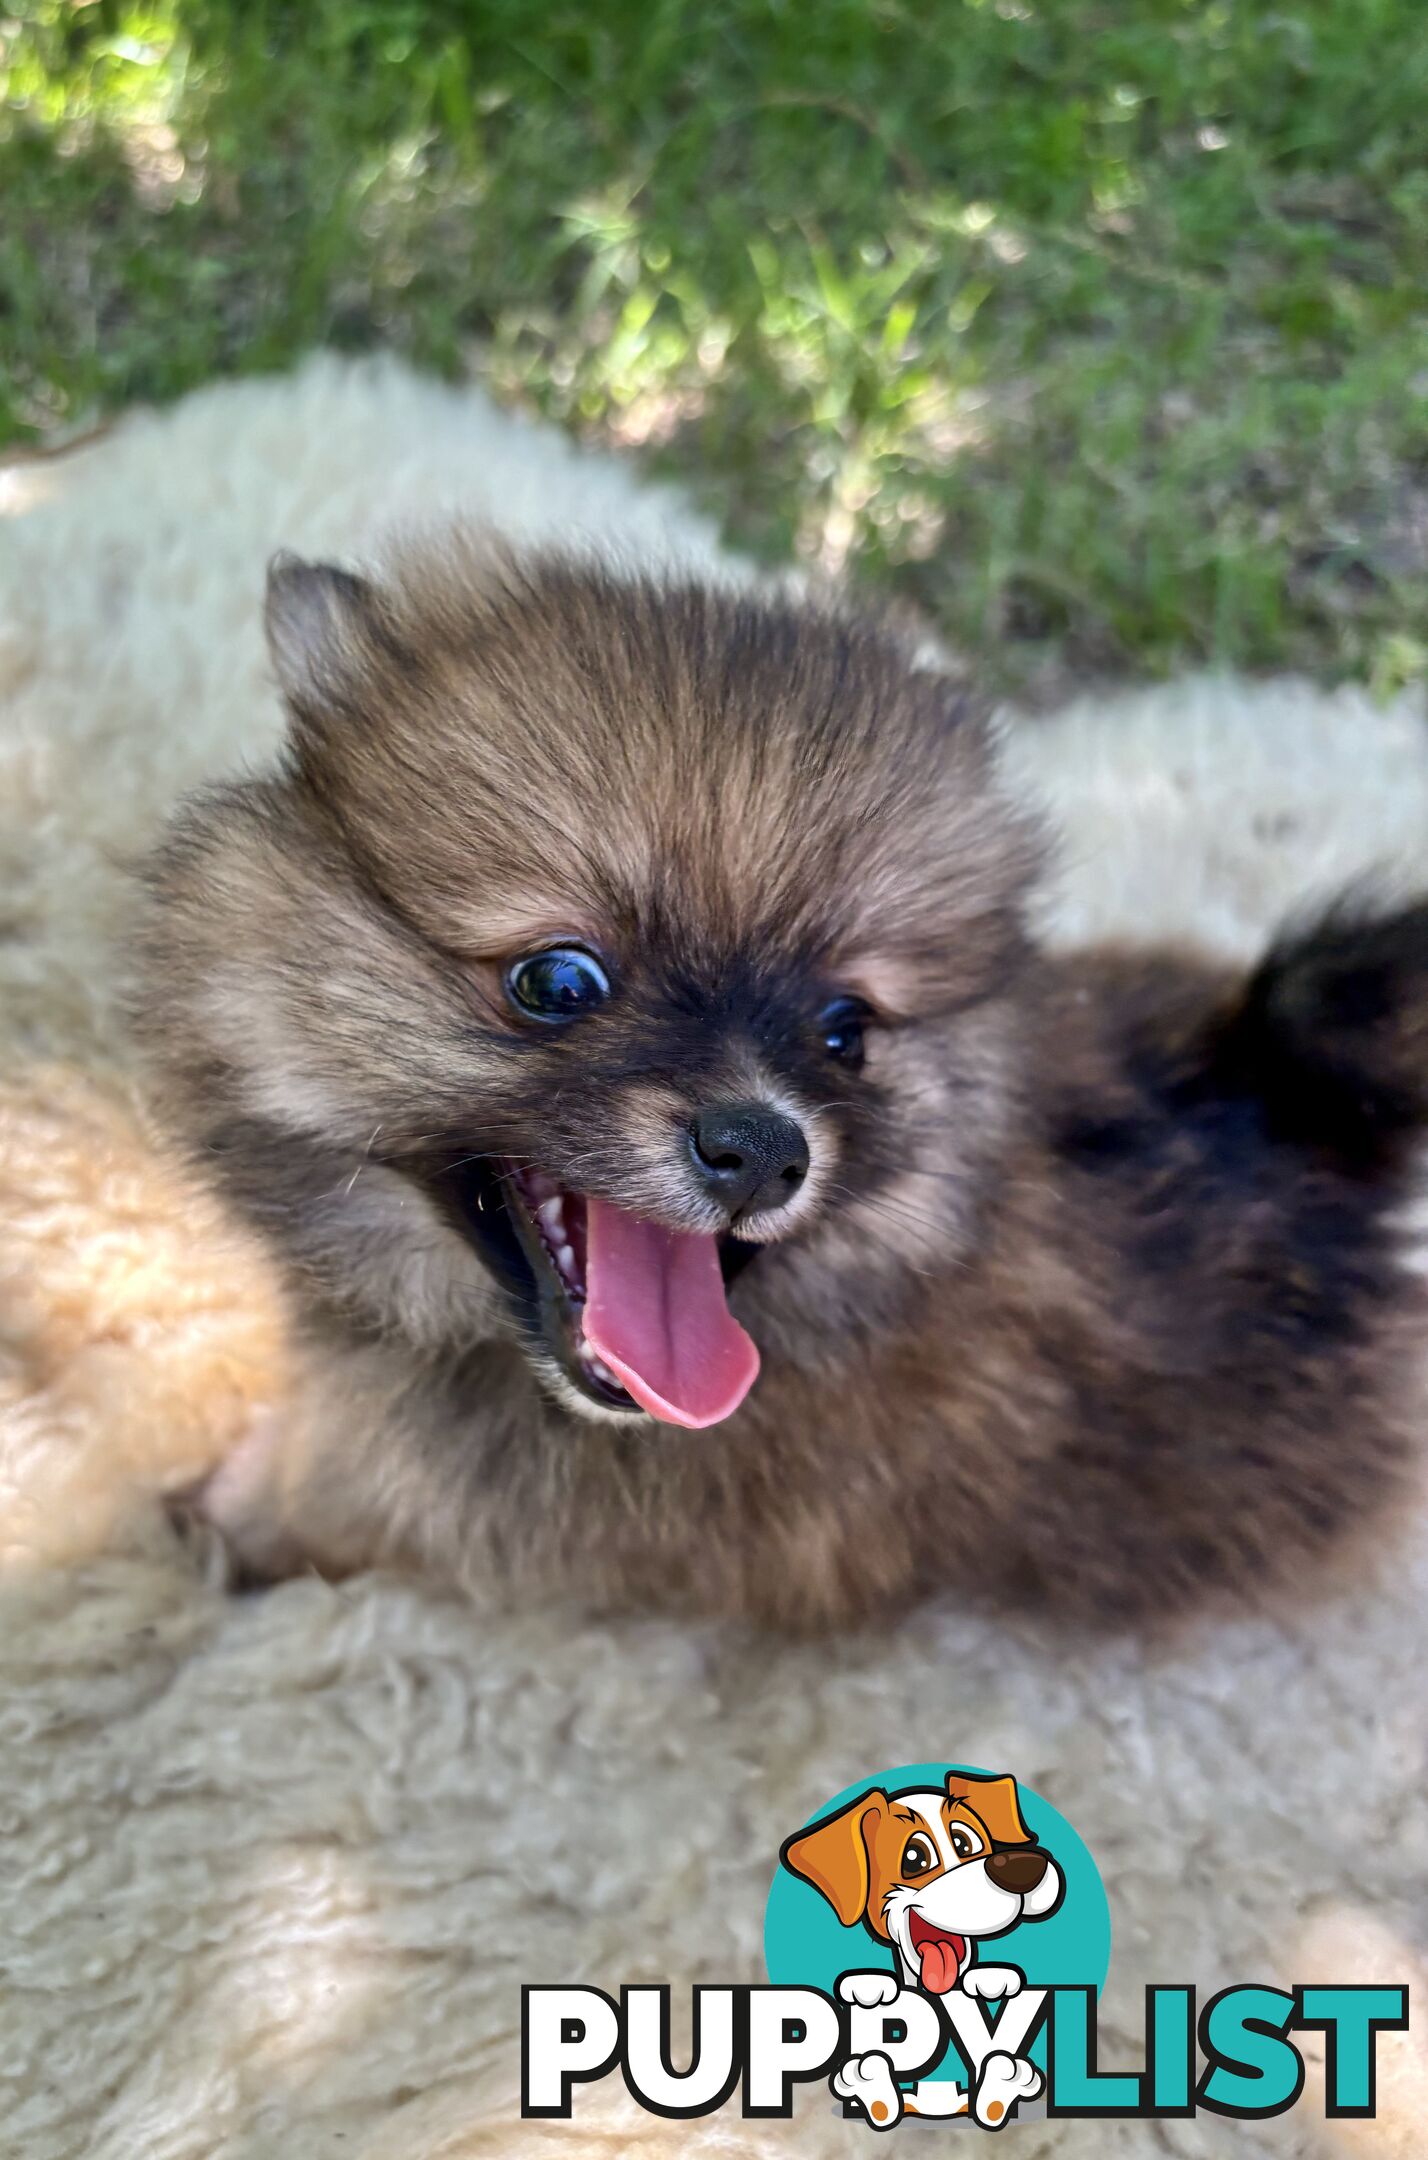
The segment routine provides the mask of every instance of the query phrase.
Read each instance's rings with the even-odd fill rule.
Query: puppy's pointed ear
[[[1016,1780],[1011,1775],[979,1776],[948,1772],[946,1788],[949,1798],[965,1802],[987,1828],[996,1844],[1031,1844],[1033,1840],[1021,1814]]]
[[[781,1849],[782,1864],[814,1886],[832,1906],[843,1926],[855,1925],[867,1912],[870,1889],[870,1847],[878,1828],[890,1810],[886,1793],[871,1789],[836,1814],[788,1839]]]
[[[296,716],[307,715],[341,699],[356,675],[368,666],[382,612],[379,592],[370,582],[331,564],[309,563],[290,553],[279,553],[268,566],[264,626],[282,693]]]

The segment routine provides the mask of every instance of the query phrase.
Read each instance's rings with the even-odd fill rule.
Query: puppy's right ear
[[[294,715],[301,718],[346,700],[354,680],[369,668],[382,613],[380,594],[370,582],[333,565],[309,563],[286,551],[273,557],[268,569],[265,608],[266,636],[281,690]]]
[[[870,1850],[878,1828],[890,1810],[886,1794],[876,1788],[862,1795],[836,1814],[786,1840],[779,1854],[784,1865],[814,1886],[832,1906],[844,1927],[860,1922],[867,1911],[870,1891]]]

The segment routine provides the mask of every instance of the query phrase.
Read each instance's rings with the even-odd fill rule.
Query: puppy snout
[[[810,1155],[806,1137],[796,1120],[758,1101],[711,1106],[697,1113],[690,1124],[690,1156],[703,1190],[734,1217],[762,1213],[782,1207],[795,1197],[809,1171]]]
[[[1048,1863],[1048,1856],[1037,1848],[997,1851],[991,1854],[986,1863],[987,1873],[999,1887],[1013,1894],[1025,1896],[1035,1889],[1044,1877]]]

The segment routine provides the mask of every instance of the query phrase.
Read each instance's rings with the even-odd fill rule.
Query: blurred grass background
[[[1386,690],[1428,670],[1428,17],[1411,0],[820,0],[34,0],[0,3],[0,441],[45,441],[137,398],[165,400],[220,373],[277,368],[316,345],[392,346],[450,375],[479,369],[505,395],[687,478],[742,545],[849,570],[917,604],[1006,688],[1029,690],[1076,672],[1156,671],[1189,660],[1356,675]]]

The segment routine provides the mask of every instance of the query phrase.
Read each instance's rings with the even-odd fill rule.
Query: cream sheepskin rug
[[[1070,1816],[1103,1866],[1115,1928],[1101,2061],[1135,2065],[1146,1981],[1426,1981],[1425,1689],[1421,1626],[1428,1534],[1411,1524],[1379,1582],[1326,1590],[1292,1625],[1260,1618],[1200,1631],[1172,1651],[1066,1646],[1028,1622],[993,1625],[945,1602],[890,1630],[821,1646],[771,1646],[734,1630],[475,1611],[430,1585],[377,1577],[229,1598],[216,1559],[175,1539],[156,1495],[220,1459],[257,1405],[282,1402],[282,1328],[268,1269],[148,1132],[126,1061],[115,990],[126,868],[180,788],[269,755],[280,733],[257,622],[265,558],[278,546],[350,556],[382,525],[457,507],[525,533],[602,535],[646,556],[719,559],[711,529],[621,466],[396,368],[317,361],[294,379],[215,389],[66,458],[0,471],[0,2151],[33,2160],[255,2160],[867,2152],[871,2135],[808,2087],[791,2124],[669,2123],[635,2112],[617,2083],[584,2090],[571,2125],[518,2118],[519,1984],[529,1982],[760,1979],[761,1913],[780,1840],[849,1780],[939,1754],[1013,1770]],[[1360,693],[1196,679],[1011,729],[1008,756],[1063,824],[1066,866],[1046,905],[1055,935],[1185,935],[1244,952],[1285,908],[1373,863],[1422,877],[1428,833],[1428,731],[1416,702],[1376,710]],[[1317,2090],[1277,2123],[1018,2124],[1016,2154],[1422,2153],[1428,2072],[1419,2035],[1381,2039],[1378,2122],[1324,2126]]]

